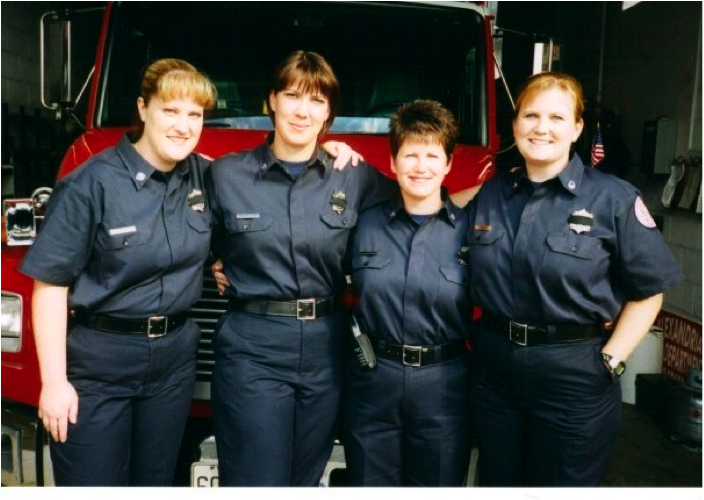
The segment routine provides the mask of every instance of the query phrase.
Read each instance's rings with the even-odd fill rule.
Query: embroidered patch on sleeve
[[[638,221],[645,227],[652,229],[657,227],[655,222],[641,198],[639,195],[636,200],[634,206],[635,214]]]

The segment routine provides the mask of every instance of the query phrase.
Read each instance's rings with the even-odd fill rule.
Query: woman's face
[[[442,145],[436,142],[429,143],[407,140],[401,146],[392,162],[391,170],[396,174],[397,181],[401,189],[404,201],[416,205],[426,202],[430,204],[440,202],[442,182],[451,168],[451,159],[448,163],[448,158]]]
[[[142,97],[138,98],[138,108],[141,119],[144,123],[144,132],[135,145],[137,149],[147,161],[159,170],[166,171],[172,170],[178,162],[186,158],[194,149],[199,140],[203,125],[204,107],[189,99],[177,99],[165,101],[154,95],[147,105]]]
[[[269,95],[270,108],[274,113],[275,134],[274,139],[274,152],[280,159],[293,161],[309,159],[316,144],[319,135],[330,113],[330,106],[327,98],[321,94],[315,93],[304,93],[299,90],[296,83],[283,90]]]
[[[565,92],[557,88],[553,88],[536,94],[531,100],[525,101],[513,123],[513,131],[516,144],[529,169],[534,168],[558,169],[557,173],[568,164],[571,144],[577,140],[583,128],[582,120],[576,120],[572,98]]]

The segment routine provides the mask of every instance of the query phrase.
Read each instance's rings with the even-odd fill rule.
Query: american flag
[[[591,166],[596,167],[605,157],[605,152],[601,133],[598,127],[596,132],[592,143],[591,156]]]

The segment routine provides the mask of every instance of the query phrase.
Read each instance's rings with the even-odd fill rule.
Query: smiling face
[[[140,138],[135,144],[137,151],[155,168],[162,171],[170,171],[175,167],[176,163],[186,158],[194,149],[199,140],[203,125],[204,107],[189,99],[176,99],[165,101],[156,96],[152,96],[147,104],[141,96],[137,102],[140,118],[144,124],[144,130]]]
[[[519,151],[525,160],[530,179],[538,181],[549,179],[560,173],[568,164],[571,144],[577,140],[583,128],[583,120],[576,118],[573,98],[563,90],[553,87],[535,94],[530,98],[523,102],[513,121],[513,133]]]
[[[327,97],[316,91],[302,92],[298,84],[294,84],[278,92],[271,92],[269,96],[269,109],[273,112],[275,132],[272,148],[277,158],[289,161],[305,161],[311,157],[316,146],[318,138],[330,114],[330,107]]]
[[[442,145],[436,141],[407,140],[400,147],[396,155],[393,159],[391,169],[395,173],[399,184],[406,209],[411,214],[431,214],[437,212],[442,205],[441,194],[442,183],[451,168],[451,159],[448,158]]]

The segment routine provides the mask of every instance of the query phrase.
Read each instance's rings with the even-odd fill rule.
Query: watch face
[[[602,356],[605,362],[608,366],[613,376],[619,377],[626,371],[626,366],[625,362],[619,360],[614,358],[610,355],[603,353],[602,352]]]

